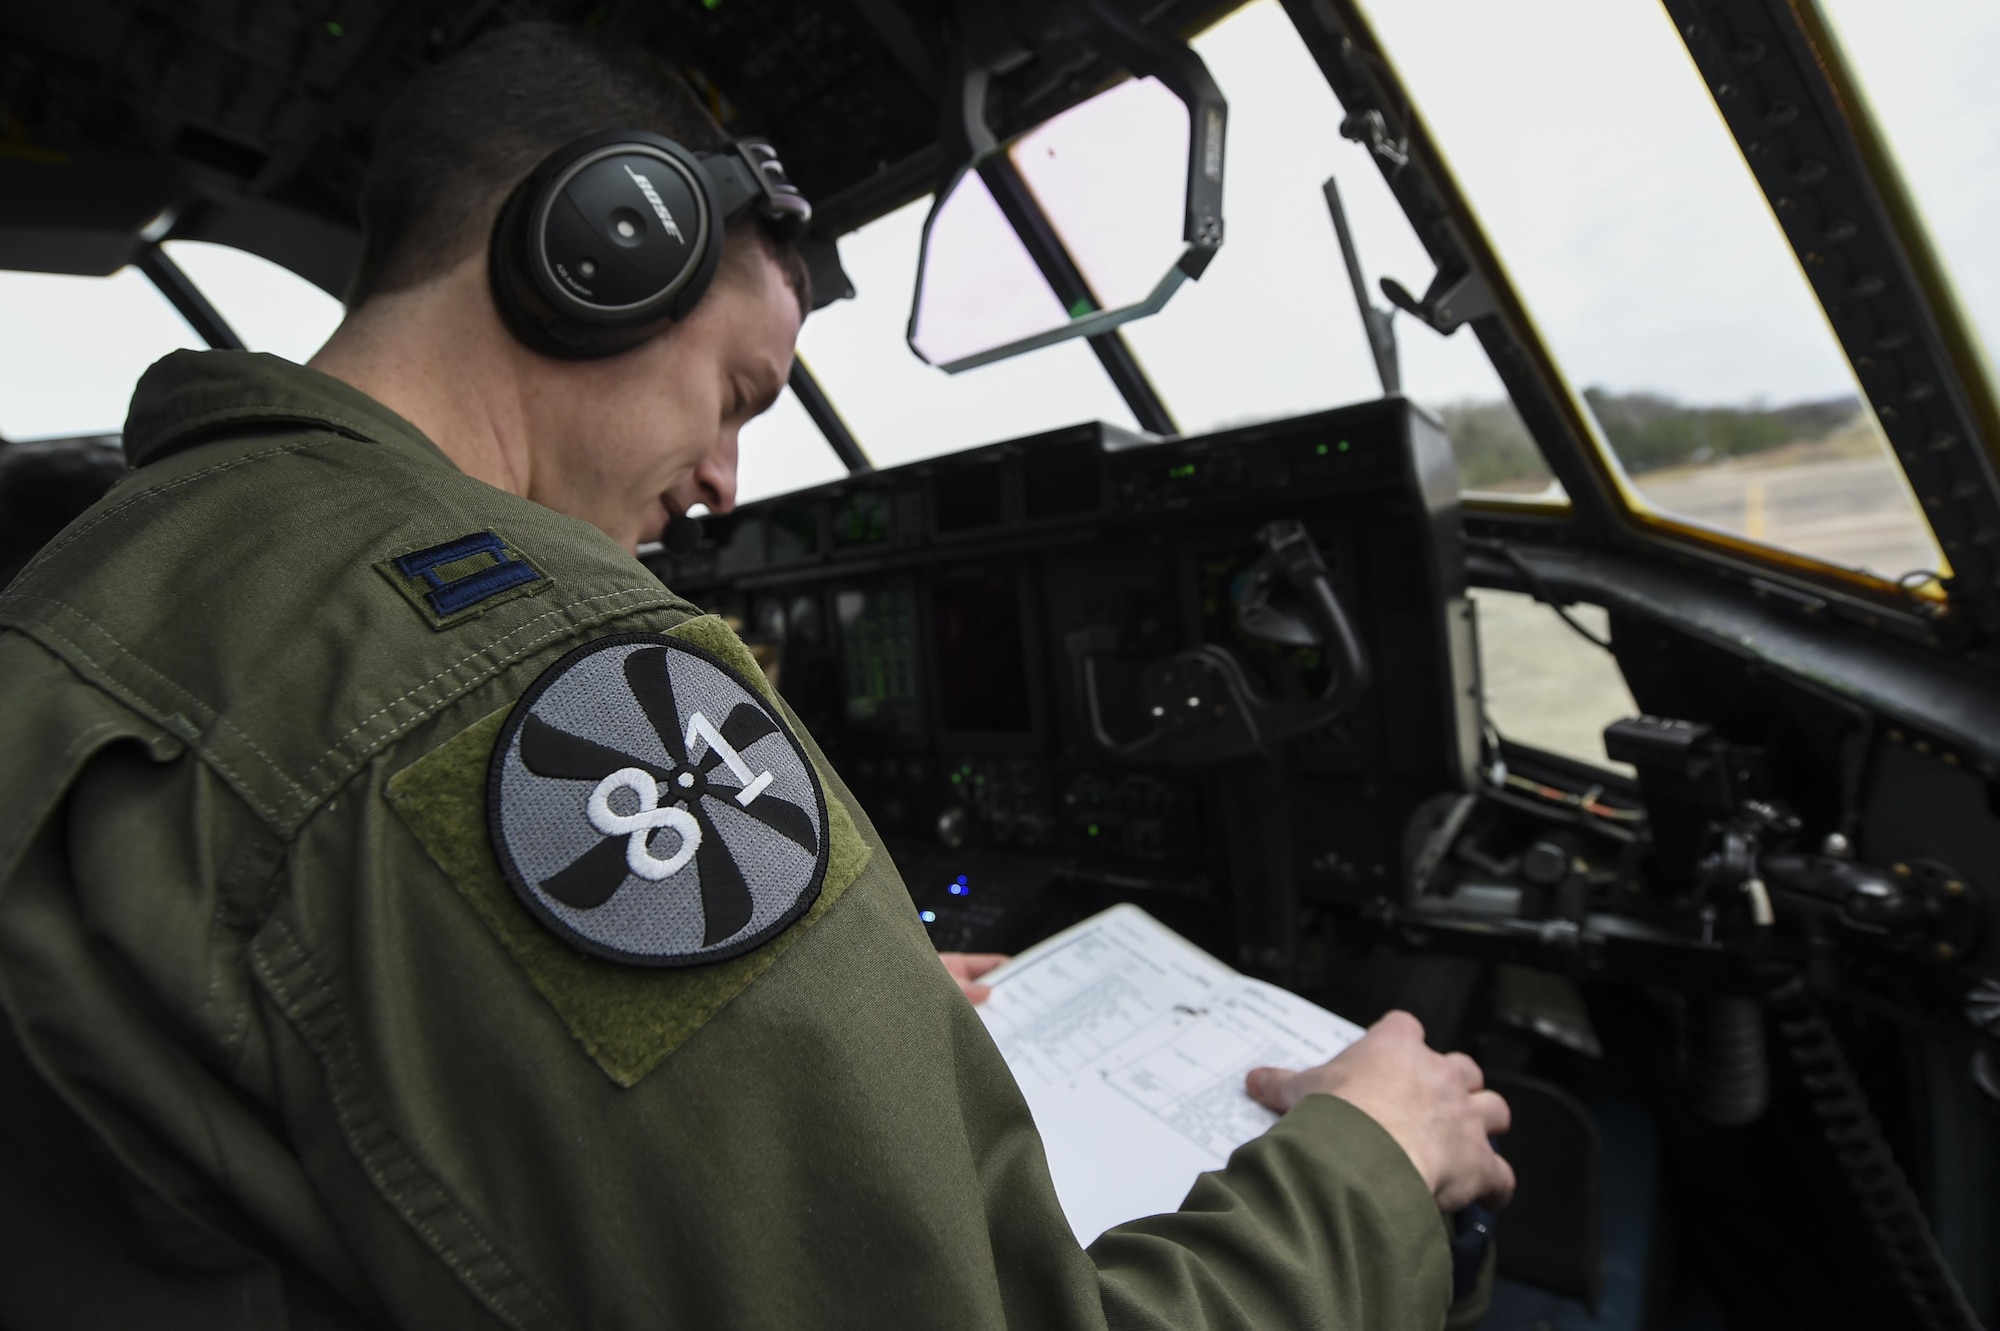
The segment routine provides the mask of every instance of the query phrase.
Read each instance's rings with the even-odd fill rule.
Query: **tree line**
[[[1594,386],[1584,391],[1584,398],[1626,470],[1634,474],[1755,454],[1794,443],[1821,441],[1851,423],[1861,408],[1853,395],[1780,406],[1696,406],[1656,393],[1615,393]],[[1547,483],[1550,472],[1510,401],[1460,401],[1438,409],[1458,459],[1461,483],[1467,489],[1535,489]]]

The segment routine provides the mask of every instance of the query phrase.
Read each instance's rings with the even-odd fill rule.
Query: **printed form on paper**
[[[1024,1094],[1043,1139],[1057,1193],[1078,1239],[1086,1247],[1106,1229],[1126,1221],[1177,1209],[1199,1173],[1221,1167],[1234,1149],[1264,1132],[1279,1117],[1247,1096],[1244,1075],[1258,1065],[1303,1068],[1325,1062],[1361,1035],[1361,1028],[1275,985],[1239,974],[1134,906],[1123,903],[1029,948],[983,979],[993,990],[979,1011]]]

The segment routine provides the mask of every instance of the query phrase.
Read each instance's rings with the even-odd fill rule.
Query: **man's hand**
[[[1326,1064],[1302,1071],[1258,1067],[1247,1074],[1247,1090],[1257,1101],[1282,1114],[1307,1095],[1323,1092],[1345,1100],[1375,1119],[1401,1146],[1432,1191],[1442,1212],[1452,1213],[1479,1199],[1498,1207],[1510,1198],[1516,1184],[1511,1166],[1493,1150],[1488,1137],[1506,1132],[1512,1119],[1508,1105],[1497,1093],[1485,1089],[1479,1065],[1463,1053],[1440,1055],[1425,1045],[1422,1024],[1407,1012],[1393,1011],[1381,1018],[1360,1039]]]
[[[939,954],[941,962],[961,990],[973,1004],[982,1003],[991,993],[989,986],[977,983],[978,979],[1010,958],[1002,954],[971,954],[947,952]]]

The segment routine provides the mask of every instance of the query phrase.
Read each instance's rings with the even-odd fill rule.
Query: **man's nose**
[[[736,432],[731,431],[723,436],[697,467],[693,478],[701,493],[703,503],[714,513],[727,513],[734,508],[738,476],[738,452]]]

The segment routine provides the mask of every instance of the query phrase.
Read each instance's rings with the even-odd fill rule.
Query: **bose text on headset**
[[[512,191],[498,214],[489,249],[489,278],[499,311],[511,332],[532,350],[564,359],[596,359],[634,348],[690,312],[708,288],[720,263],[727,223],[754,210],[785,239],[797,239],[811,218],[811,206],[789,180],[771,145],[760,139],[741,139],[729,152],[695,153],[660,135],[619,129],[582,137],[552,152]]]

